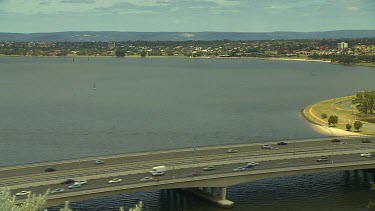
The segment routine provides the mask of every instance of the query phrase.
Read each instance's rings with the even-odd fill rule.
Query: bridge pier
[[[220,196],[221,200],[226,200],[226,193],[227,189],[225,188],[221,188],[221,191]]]
[[[210,187],[210,192],[208,192],[208,188],[206,187],[202,187],[204,188],[193,188],[183,189],[181,190],[186,191],[195,195],[199,197],[207,200],[214,203],[215,204],[222,208],[231,208],[234,206],[234,202],[231,201],[226,199],[226,194],[227,188],[225,187],[217,188],[219,187]],[[220,193],[219,195],[217,194],[218,190],[219,189],[220,189]]]

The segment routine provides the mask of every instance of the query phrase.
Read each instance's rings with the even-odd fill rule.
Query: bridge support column
[[[208,188],[207,187],[203,187],[202,190],[204,193],[208,193]]]
[[[224,187],[220,189],[222,190],[221,191],[220,196],[221,200],[226,200],[226,191],[227,191],[225,187]]]
[[[222,187],[220,190],[220,193],[218,197],[217,193],[218,187],[211,187],[211,192],[208,192],[207,190],[208,188],[203,187],[202,189],[198,188],[194,188],[184,189],[183,190],[193,194],[201,198],[205,199],[218,205],[219,207],[224,208],[231,208],[234,206],[234,202],[230,201],[226,199],[226,187]]]

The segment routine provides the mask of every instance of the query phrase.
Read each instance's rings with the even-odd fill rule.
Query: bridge
[[[44,194],[47,189],[52,190],[63,188],[62,192],[50,194],[47,202],[48,206],[63,204],[66,200],[72,202],[113,195],[164,189],[180,189],[191,192],[213,202],[222,207],[231,208],[234,203],[226,199],[227,188],[233,185],[264,179],[294,175],[361,169],[375,169],[375,157],[360,157],[361,153],[369,152],[375,155],[375,136],[367,137],[338,137],[339,141],[332,142],[332,138],[327,138],[296,140],[285,140],[286,145],[279,145],[276,141],[272,142],[181,149],[125,154],[41,163],[30,164],[18,166],[0,167],[0,187],[9,187],[14,195],[21,191],[30,191],[37,194]],[[152,177],[149,172],[153,166],[165,165],[168,169],[164,176],[153,176],[153,180],[145,181],[139,180],[145,177]],[[87,184],[75,189],[68,189],[68,184],[61,184],[65,179],[87,180]],[[260,164],[244,171],[233,171],[234,168],[243,166],[250,162],[256,162]],[[108,181],[114,178],[121,178],[121,182],[110,184]],[[210,165],[215,166],[214,170],[204,171],[203,168]],[[320,156],[326,156],[328,161],[316,162]],[[17,196],[18,203],[22,203],[27,196]],[[57,171],[49,172],[44,172],[48,168],[53,168]],[[101,164],[96,164],[97,159],[105,162]],[[227,152],[230,148],[238,152]],[[271,148],[262,146],[267,143]]]

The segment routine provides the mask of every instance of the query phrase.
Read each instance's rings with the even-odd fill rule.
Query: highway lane
[[[193,163],[188,159],[178,159],[156,160],[150,163],[144,163],[141,167],[137,164],[132,164],[108,165],[98,165],[94,167],[90,168],[75,169],[64,171],[51,172],[47,173],[34,174],[32,178],[34,182],[47,180],[47,176],[49,180],[54,179],[61,179],[69,177],[78,177],[94,175],[99,174],[105,174],[117,172],[130,171],[135,170],[147,172],[153,166],[163,164],[169,166],[176,165],[189,164]],[[293,153],[285,149],[279,149],[277,150],[265,150],[243,153],[222,154],[218,155],[211,155],[202,157],[198,157],[198,163],[207,163],[215,161],[233,160],[262,157],[273,156],[271,157],[280,156],[284,156],[288,153]],[[4,186],[14,184],[30,183],[30,175],[24,175],[24,176],[4,178],[0,183]],[[310,153],[328,151],[332,150],[318,147],[310,147],[308,148],[304,148],[305,151],[296,151],[296,154],[303,153]],[[356,148],[356,146],[344,145],[336,145],[335,153],[337,151],[341,151],[359,149],[364,149],[361,147]],[[368,147],[365,148],[368,150]]]
[[[238,147],[239,153],[226,153],[226,149],[219,149],[219,153],[212,153],[205,155],[201,155],[193,157],[167,156],[167,159],[156,159],[140,162],[127,162],[123,164],[112,164],[108,162],[99,165],[95,164],[87,167],[74,168],[69,170],[59,170],[55,172],[40,173],[34,174],[30,173],[25,175],[6,177],[0,180],[0,186],[12,186],[22,184],[30,184],[30,183],[50,181],[55,183],[57,182],[52,180],[62,180],[68,178],[76,178],[95,175],[122,172],[122,174],[128,174],[134,171],[137,173],[149,171],[151,167],[157,165],[176,166],[184,164],[193,164],[193,160],[202,165],[212,162],[254,158],[272,156],[284,156],[289,153],[303,154],[316,152],[331,151],[342,151],[358,149],[369,150],[374,150],[375,146],[374,142],[370,143],[360,143],[360,140],[350,141],[352,140],[346,140],[347,144],[332,143],[324,139],[322,146],[322,142],[305,142],[304,147],[295,147],[290,144],[282,146],[274,146],[274,150],[262,150],[259,144],[249,147],[254,150],[245,151],[244,148]],[[180,153],[172,153],[176,155]]]
[[[229,146],[205,147],[197,148],[183,149],[159,151],[154,152],[138,153],[97,157],[91,158],[85,158],[73,160],[61,161],[45,163],[24,165],[11,167],[0,167],[0,178],[12,176],[28,175],[31,174],[44,172],[45,168],[52,167],[58,170],[67,170],[75,168],[79,168],[92,167],[96,166],[95,160],[100,159],[105,161],[107,165],[112,164],[121,164],[138,162],[141,164],[142,162],[157,159],[167,159],[190,158],[193,162],[194,157],[214,155],[226,153],[226,149],[232,148],[236,149],[240,152],[252,151],[261,149],[262,143],[254,143],[250,144],[245,144]],[[266,142],[275,148],[280,147],[288,149],[294,149],[298,150],[298,148],[313,146],[329,146],[330,142],[330,138],[321,138],[323,139],[305,140],[290,140],[288,145],[284,146],[277,146],[275,142]],[[361,138],[342,137],[341,139],[348,143],[353,144],[360,143]],[[370,144],[375,146],[375,137],[370,137],[374,141]]]
[[[199,177],[207,175],[220,175],[228,173],[233,174],[238,174],[255,173],[260,170],[273,169],[291,167],[295,167],[323,165],[327,166],[332,165],[332,157],[335,164],[338,163],[354,162],[359,161],[375,161],[374,157],[370,158],[360,157],[358,153],[342,155],[331,155],[328,153],[324,154],[329,158],[329,161],[321,162],[317,162],[316,159],[319,158],[322,153],[318,153],[320,154],[313,157],[297,158],[288,158],[276,160],[264,161],[259,161],[259,165],[251,169],[249,169],[243,172],[233,172],[233,168],[246,165],[247,161],[238,161],[238,163],[234,163],[228,164],[217,162],[215,166],[216,169],[211,171],[203,171],[201,167],[181,168],[183,169],[168,170],[164,176],[159,176],[159,181],[140,182],[140,179],[151,175],[148,173],[141,173],[119,176],[123,181],[119,183],[111,184],[107,182],[115,177],[110,177],[88,180],[88,183],[80,188],[71,190],[67,188],[68,185],[57,184],[34,187],[26,189],[16,189],[11,191],[14,194],[22,190],[32,191],[33,193],[42,194],[48,189],[53,190],[57,188],[62,188],[66,189],[62,193],[68,193],[78,191],[89,190],[101,188],[112,187],[119,185],[146,184],[152,184],[156,185],[163,181],[189,177],[193,179],[199,179]],[[189,176],[193,172],[197,172],[199,176],[193,177]],[[17,199],[21,199],[25,197],[17,197]],[[62,194],[60,193],[56,193],[55,195]]]

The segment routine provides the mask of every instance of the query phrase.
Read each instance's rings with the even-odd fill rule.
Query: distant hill
[[[303,39],[328,39],[351,38],[371,38],[375,37],[375,30],[340,30],[338,31],[310,32],[127,32],[105,31],[87,31],[65,32],[39,33],[31,33],[27,34],[21,33],[0,33],[0,41],[127,41],[129,40],[134,41],[138,40],[147,41],[176,41],[199,40],[207,41],[214,40],[222,40],[226,39],[231,40],[269,40],[276,39],[274,40]]]

